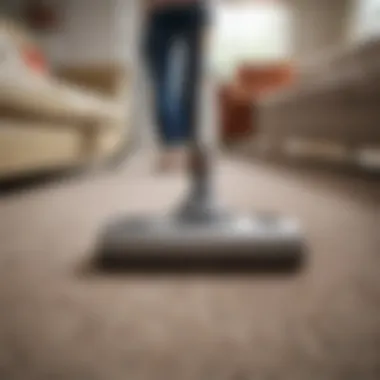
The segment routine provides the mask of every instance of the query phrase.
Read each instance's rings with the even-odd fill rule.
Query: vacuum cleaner
[[[195,122],[189,162],[189,170],[190,188],[183,201],[168,214],[148,216],[123,216],[110,221],[101,234],[97,249],[96,262],[100,269],[132,270],[137,269],[153,269],[198,270],[235,270],[242,271],[256,269],[296,269],[303,263],[305,254],[305,244],[301,228],[296,219],[272,214],[253,213],[245,215],[237,215],[223,207],[219,201],[214,186],[214,150],[216,139],[210,141],[209,132],[213,126],[199,120],[203,118],[193,114]],[[197,87],[198,110],[202,102],[202,84],[205,70],[200,69]]]

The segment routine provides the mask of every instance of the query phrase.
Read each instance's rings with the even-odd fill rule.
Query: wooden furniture
[[[264,150],[273,155],[291,154],[293,143],[323,147],[321,149],[337,152],[337,159],[356,162],[362,151],[368,149],[379,151],[380,147],[380,39],[376,39],[335,49],[310,58],[307,62],[300,62],[298,66],[299,78],[294,86],[262,98],[259,104],[260,112],[260,140]]]

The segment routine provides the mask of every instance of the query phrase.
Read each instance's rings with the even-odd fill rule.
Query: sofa
[[[23,28],[8,21],[1,21],[0,26],[0,181],[10,179],[69,168],[98,164],[112,157],[122,149],[127,149],[131,134],[130,111],[128,107],[129,91],[129,69],[124,65],[107,63],[98,65],[92,64],[69,66],[57,66],[52,69],[42,63],[41,54],[38,58],[38,46]]]
[[[258,134],[245,146],[243,150],[263,154],[267,158],[305,157],[334,161],[359,167],[365,162],[370,165],[379,165],[380,138],[380,39],[374,39],[325,51],[295,64],[296,79],[293,84],[279,91],[266,94],[258,99],[259,111],[259,123]]]

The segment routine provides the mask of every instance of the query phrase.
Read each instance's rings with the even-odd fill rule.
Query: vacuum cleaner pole
[[[216,194],[215,194],[213,173],[211,159],[202,147],[194,146],[190,159],[190,168],[191,184],[190,193],[188,194],[185,202],[180,209],[180,216],[185,219],[194,220],[194,222],[207,221],[216,216],[217,209],[215,199]]]
[[[203,221],[208,222],[210,219],[219,218],[221,213],[216,201],[217,198],[214,183],[214,167],[213,163],[214,157],[214,148],[216,144],[216,134],[214,130],[214,124],[205,120],[205,116],[216,117],[214,109],[210,109],[210,104],[213,105],[212,99],[205,99],[208,94],[206,87],[210,84],[206,82],[207,59],[206,61],[207,39],[208,26],[205,22],[200,29],[198,44],[199,50],[196,55],[196,73],[193,84],[195,93],[194,96],[193,128],[192,139],[190,147],[190,154],[188,167],[191,187],[184,204],[180,207],[179,216],[187,221],[192,221],[198,223]],[[204,108],[207,103],[209,110]]]

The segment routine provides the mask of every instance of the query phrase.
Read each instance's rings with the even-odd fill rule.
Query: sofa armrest
[[[41,119],[68,121],[76,125],[88,124],[88,122],[98,121],[98,124],[106,127],[116,121],[120,121],[124,115],[122,107],[107,97],[102,97],[81,89],[69,86],[52,78],[47,78],[37,75],[29,75],[22,77],[15,75],[9,75],[0,79],[0,107],[3,112],[11,112]]]
[[[116,64],[105,64],[103,65],[83,65],[63,66],[56,69],[55,74],[59,79],[71,85],[85,89],[94,93],[114,99],[118,99],[119,97],[129,85],[130,79],[129,71],[126,67]]]

